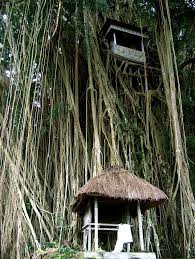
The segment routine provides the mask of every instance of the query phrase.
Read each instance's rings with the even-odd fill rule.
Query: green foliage
[[[195,100],[193,100],[190,98],[186,96],[185,95],[182,99],[182,103],[184,106],[191,107],[195,107]]]
[[[78,252],[78,251],[68,247],[62,246],[61,246],[58,251],[60,255],[61,254],[63,257],[61,257],[65,259],[68,258],[66,259],[71,258],[75,258],[75,256]]]
[[[53,108],[50,115],[49,115],[48,119],[49,121],[51,117],[53,121],[55,121],[61,117],[62,115],[62,113],[65,117],[66,119],[68,115],[71,110],[70,106],[66,103],[64,102],[61,102],[54,104]]]
[[[78,8],[81,9],[84,7],[82,6],[88,7],[91,11],[95,11],[104,12],[108,11],[108,4],[106,0],[63,0],[63,3],[65,7],[75,7],[77,3]],[[75,9],[73,8],[74,9],[69,9],[69,11],[73,11]]]
[[[114,119],[114,123],[117,129],[118,134],[119,136],[119,140],[121,137],[122,139],[124,135],[130,132],[131,132],[137,136],[139,136],[143,134],[144,133],[142,129],[139,127],[137,118],[140,111],[141,110],[137,109],[136,113],[131,116],[130,117],[128,111],[126,108],[120,101],[121,100],[117,100],[117,103],[120,110],[120,112],[122,116],[120,120],[116,118]]]
[[[193,135],[189,135],[187,136],[186,137],[186,143],[189,150],[189,151],[193,149],[193,154],[195,150],[195,136]]]
[[[53,253],[45,257],[45,258],[50,258],[55,259],[59,258],[64,259],[72,259],[76,258],[81,259],[81,257],[79,253],[78,249],[73,248],[62,245],[59,248],[59,243],[57,242],[47,242],[42,245],[43,252],[44,251],[46,251],[52,248],[58,248],[56,252]]]
[[[28,200],[25,204],[26,208],[28,214],[30,215],[32,211],[32,206],[30,202]]]
[[[192,57],[195,50],[195,32],[194,28],[195,24],[195,7],[193,3],[195,1],[175,0],[170,0],[169,2],[171,21],[172,19],[172,28],[175,46],[177,54],[177,59],[180,65],[187,58]],[[134,1],[133,7],[135,12],[135,17],[139,17],[138,22],[142,21],[142,26],[146,26],[148,30],[154,30],[156,26],[156,21],[158,18],[158,6],[157,1],[153,0],[142,0],[138,1]]]
[[[186,141],[187,151],[189,159],[190,173],[190,177],[193,190],[194,193],[195,191],[195,173],[194,175],[195,169],[195,135],[194,135],[190,134],[192,135],[187,135],[186,137]]]
[[[150,29],[155,27],[154,26],[156,25],[156,17],[157,13],[156,8],[156,1],[154,0],[147,1],[145,0],[142,0],[138,1],[134,1],[134,5],[133,6],[135,14],[135,16],[140,23],[140,21],[142,22],[142,26],[146,26]]]
[[[131,120],[125,121],[127,120],[119,120],[121,121],[117,123],[117,130],[119,137],[120,140],[125,134],[129,134],[129,132],[132,132],[135,136],[139,136],[144,134],[143,130],[140,128],[139,127],[135,121]]]
[[[84,28],[85,24],[84,23],[83,12],[84,8],[90,9],[89,10],[93,13],[99,12],[103,13],[106,13],[109,9],[109,7],[107,1],[108,0],[64,0],[63,3],[61,24],[63,33],[63,36],[68,44],[75,43],[75,41],[76,33],[78,38],[80,47],[85,46],[85,41],[84,36],[85,35]],[[85,53],[85,47],[82,49],[82,53]]]

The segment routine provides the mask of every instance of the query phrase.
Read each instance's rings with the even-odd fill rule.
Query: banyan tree
[[[155,252],[158,258],[192,255],[194,250],[195,229],[193,184],[194,161],[194,92],[194,4],[189,0],[145,0],[132,1],[120,0],[13,0],[0,0],[0,94],[0,255],[3,259],[10,258],[29,258],[37,251],[53,246],[57,249],[71,247],[82,251],[81,220],[71,209],[72,199],[84,185],[102,169],[117,165],[130,172],[136,172],[136,176],[146,181],[166,193],[168,201],[152,209],[144,210],[152,203],[146,203],[141,209],[144,214],[144,245],[146,250]],[[136,205],[132,205],[132,229],[135,233],[131,252],[138,251],[140,246]],[[126,180],[124,175],[120,180]]]

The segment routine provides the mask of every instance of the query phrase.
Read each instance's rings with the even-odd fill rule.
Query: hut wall
[[[126,59],[136,62],[140,63],[144,63],[145,61],[145,54],[144,52],[133,49],[128,48],[123,46],[113,44],[111,48],[111,52],[116,55],[123,57]]]

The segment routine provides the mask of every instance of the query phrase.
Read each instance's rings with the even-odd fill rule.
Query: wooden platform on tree
[[[117,252],[106,252],[103,251],[99,252],[84,252],[83,256],[87,259],[156,259],[156,257],[155,253],[139,252]]]

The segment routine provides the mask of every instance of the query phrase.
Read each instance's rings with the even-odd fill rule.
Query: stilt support
[[[95,233],[94,237],[95,245],[95,251],[99,250],[98,249],[98,202],[96,198],[95,197],[94,204],[94,213],[95,227]]]
[[[137,206],[138,221],[139,227],[139,231],[140,247],[141,251],[142,251],[146,250],[144,248],[144,244],[143,231],[142,216],[140,207],[140,203],[138,201]]]

